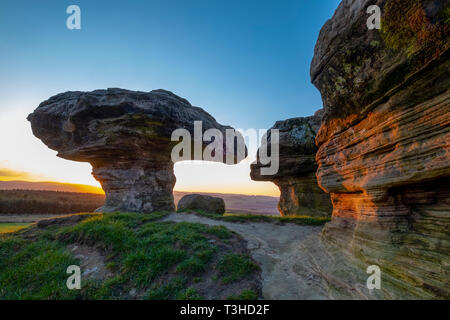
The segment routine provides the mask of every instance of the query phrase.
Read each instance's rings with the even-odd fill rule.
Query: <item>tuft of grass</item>
[[[155,285],[150,289],[145,297],[146,300],[166,300],[170,299],[185,300],[201,300],[202,298],[198,293],[196,289],[190,288],[185,289],[187,282],[186,278],[182,276],[178,276],[171,279],[168,283]]]
[[[230,253],[226,253],[220,260],[218,264],[218,268],[224,284],[228,284],[240,280],[254,272],[259,270],[259,266],[253,262],[249,256],[240,254]]]
[[[258,298],[258,296],[256,292],[252,290],[244,290],[239,296],[238,298],[241,300],[257,300]]]
[[[41,299],[45,297],[47,299],[74,299],[80,297],[76,291],[69,291],[66,287],[66,281],[68,276],[66,272],[68,265],[77,265],[80,263],[69,254],[61,244],[44,240],[32,241],[9,237],[0,239],[0,299]]]
[[[228,239],[230,239],[232,235],[232,232],[225,227],[223,226],[210,226],[208,230],[208,233],[212,235],[214,235],[223,240]]]
[[[258,299],[258,295],[255,291],[251,290],[243,290],[237,297],[232,295],[227,298],[227,300],[256,300]]]
[[[195,288],[189,288],[184,291],[185,292],[180,293],[177,297],[178,300],[200,300],[204,299],[200,296]]]
[[[197,283],[201,282],[201,278],[199,277],[194,277],[193,279],[193,283]]]
[[[177,273],[192,274],[197,274],[206,270],[207,264],[202,261],[197,257],[192,257],[186,260],[185,260],[177,266],[176,271]]]
[[[187,281],[185,277],[181,276],[178,276],[171,279],[165,284],[157,284],[153,285],[147,293],[144,299],[149,300],[162,300],[175,299],[184,290]]]

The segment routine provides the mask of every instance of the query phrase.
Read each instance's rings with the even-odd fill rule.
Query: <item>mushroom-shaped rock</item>
[[[279,135],[279,169],[277,173],[273,175],[261,175],[261,168],[270,165],[263,165],[260,161],[260,150],[258,150],[257,161],[251,165],[251,178],[256,181],[270,181],[275,183],[280,189],[280,201],[278,206],[281,215],[285,216],[296,215],[325,216],[331,216],[332,206],[330,196],[322,190],[318,186],[315,174],[317,167],[315,157],[317,149],[315,143],[316,134],[320,126],[323,112],[319,109],[314,116],[294,118],[282,121],[277,121],[271,129],[278,129]],[[267,139],[263,138],[262,144],[266,144],[269,151],[272,143],[277,142],[272,140],[270,129],[267,133]]]
[[[181,212],[189,210],[203,210],[210,213],[221,214],[225,214],[225,203],[222,198],[214,197],[206,195],[194,194],[189,194],[191,195],[186,195],[181,198],[178,204],[178,211]]]
[[[215,129],[224,136],[221,147],[212,152],[223,154],[223,158],[215,156],[214,161],[236,163],[245,158],[247,151],[241,135],[228,126],[221,125],[209,114],[201,108],[193,106],[186,100],[166,90],[156,90],[149,92],[139,92],[120,89],[108,89],[89,92],[68,92],[56,95],[41,103],[35,111],[28,116],[34,135],[43,141],[49,148],[58,151],[58,156],[65,159],[90,163],[93,168],[93,175],[101,184],[106,194],[105,205],[97,210],[103,212],[119,211],[150,212],[161,210],[175,210],[173,195],[172,191],[176,181],[173,170],[172,150],[180,141],[172,141],[172,133],[178,129],[183,129],[190,134],[192,139],[187,145],[193,146],[191,155],[183,153],[183,159],[202,160],[193,157],[195,149],[202,151],[212,142],[203,141],[203,133],[209,129]],[[235,138],[228,144],[225,138],[228,131]],[[213,142],[221,143],[214,137]]]

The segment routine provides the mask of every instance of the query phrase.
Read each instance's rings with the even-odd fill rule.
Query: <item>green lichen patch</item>
[[[443,9],[444,17],[432,23],[427,16],[423,4],[424,0],[388,0],[385,5],[382,23],[382,33],[383,39],[387,47],[397,50],[404,50],[410,56],[422,51],[428,59],[436,57],[443,53],[449,46],[449,33],[448,14],[449,8]]]

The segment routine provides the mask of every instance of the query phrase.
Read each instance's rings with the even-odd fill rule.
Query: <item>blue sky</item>
[[[10,117],[11,111],[23,115],[33,111],[40,102],[55,94],[70,90],[91,90],[110,87],[147,91],[160,88],[170,90],[209,112],[221,123],[240,128],[269,128],[278,120],[294,117],[311,115],[322,106],[320,94],[310,82],[309,69],[315,43],[320,29],[338,6],[339,0],[282,0],[278,1],[228,0],[174,0],[86,1],[42,0],[38,1],[2,0],[0,4],[0,118]],[[66,25],[66,8],[73,3],[81,7],[82,30],[67,30]],[[0,159],[13,161],[4,152]]]

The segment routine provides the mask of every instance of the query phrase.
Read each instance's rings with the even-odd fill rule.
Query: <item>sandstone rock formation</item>
[[[31,123],[34,135],[40,139],[50,148],[58,151],[58,157],[70,160],[88,162],[92,165],[94,177],[101,183],[106,195],[105,205],[97,211],[107,212],[116,211],[150,212],[158,210],[175,210],[172,191],[175,184],[171,154],[172,148],[179,142],[171,140],[172,132],[176,129],[185,128],[194,138],[194,121],[202,121],[202,133],[208,129],[218,129],[225,136],[225,130],[232,127],[221,125],[210,115],[201,108],[192,106],[189,102],[168,91],[156,90],[149,92],[138,92],[120,89],[108,89],[89,92],[68,92],[57,95],[43,102],[39,106],[28,118]],[[223,154],[230,153],[235,162],[239,159],[239,148],[227,145],[224,138],[223,145]],[[242,136],[238,134],[237,141],[243,143]],[[203,149],[208,143],[202,141],[200,145]]]
[[[450,298],[450,148],[450,89],[449,32],[448,15],[449,1],[407,0],[394,0],[362,1],[343,0],[332,19],[325,24],[320,33],[311,67],[311,80],[322,94],[325,112],[323,122],[316,139],[319,148],[316,157],[319,166],[317,173],[319,185],[331,195],[333,206],[332,222],[326,225],[322,235],[326,241],[339,247],[364,268],[373,264],[378,265],[382,273],[382,298]],[[366,23],[370,15],[365,12],[374,3],[382,9],[382,30],[368,30]]]
[[[279,169],[277,174],[273,175],[262,175],[260,170],[263,166],[259,161],[259,155],[257,161],[251,165],[251,178],[256,181],[270,181],[276,184],[281,191],[279,204],[278,206],[281,216],[298,215],[321,216],[330,216],[332,209],[331,201],[329,195],[319,188],[315,174],[317,167],[315,156],[317,149],[315,142],[315,137],[321,123],[323,111],[319,109],[314,116],[289,119],[284,121],[277,121],[272,129],[279,129]],[[264,139],[262,143],[268,143],[270,149],[271,138],[270,130],[267,132],[268,138]]]
[[[196,194],[190,194],[182,197],[178,203],[177,211],[181,212],[189,210],[201,210],[205,211],[209,213],[213,213],[223,215],[225,212],[225,201],[221,198],[204,195]]]

